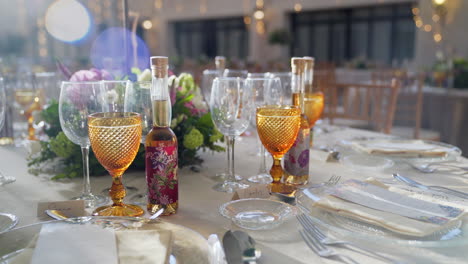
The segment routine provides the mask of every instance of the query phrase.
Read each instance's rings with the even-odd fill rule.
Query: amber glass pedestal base
[[[135,217],[140,216],[144,214],[144,210],[140,207],[136,205],[124,204],[123,204],[119,206],[115,205],[103,206],[96,209],[93,213],[93,215],[104,216],[124,216]]]
[[[294,197],[295,194],[297,189],[295,186],[287,184],[274,182],[269,185],[271,193],[277,193],[282,195]]]

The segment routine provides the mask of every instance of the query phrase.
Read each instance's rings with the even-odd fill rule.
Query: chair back
[[[390,84],[342,83],[337,83],[332,92],[331,104],[329,116],[331,125],[336,118],[346,119],[367,121],[370,129],[388,134],[391,132],[400,85],[397,79],[393,79]]]
[[[425,78],[425,74],[421,73],[416,73],[412,74],[398,69],[389,69],[372,72],[372,82],[376,84],[381,84],[390,83],[391,80],[395,78],[400,82],[400,90],[396,106],[394,123],[401,126],[413,127],[413,138],[418,139],[421,137],[421,125],[423,102],[423,92],[422,90]]]

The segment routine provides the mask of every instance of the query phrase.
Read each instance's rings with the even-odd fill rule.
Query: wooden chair
[[[388,134],[391,132],[398,95],[400,87],[398,80],[394,79],[390,84],[368,84],[358,83],[354,84],[348,83],[337,83],[333,89],[332,94],[329,117],[331,124],[348,126],[373,130]]]
[[[372,72],[372,82],[378,84],[387,83],[393,78],[398,79],[401,86],[396,108],[393,128],[392,129],[392,134],[400,137],[409,138],[440,141],[440,134],[438,131],[434,131],[421,128],[421,124],[423,103],[423,91],[422,91],[425,75],[423,74],[410,74],[405,71],[392,69],[388,69]]]

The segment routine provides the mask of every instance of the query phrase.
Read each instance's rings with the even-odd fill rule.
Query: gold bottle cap
[[[216,69],[224,69],[225,67],[226,62],[226,58],[223,56],[216,56],[215,59]]]
[[[305,61],[305,68],[306,70],[310,70],[314,68],[315,60],[313,57],[303,57],[303,58]]]
[[[305,63],[305,59],[303,58],[298,57],[294,57],[292,58],[291,59],[291,63],[292,73],[296,75],[301,74],[304,72]]]
[[[152,71],[154,76],[158,78],[163,78],[167,76],[168,62],[168,57],[162,56],[154,56],[150,58],[151,66]]]

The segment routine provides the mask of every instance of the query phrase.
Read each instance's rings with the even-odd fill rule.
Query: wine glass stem
[[[283,170],[281,164],[281,158],[275,157],[273,157],[273,165],[270,171],[271,177],[272,175],[273,181],[274,183],[278,183],[281,181],[283,174]]]
[[[126,191],[124,186],[122,183],[122,174],[118,175],[111,175],[112,177],[112,185],[109,191],[110,196],[113,202],[113,206],[121,206],[123,205],[122,201],[126,195]]]
[[[261,160],[259,171],[261,173],[267,173],[266,168],[266,151],[263,145],[263,143],[262,145],[260,141],[260,144]]]
[[[91,195],[90,179],[89,174],[89,146],[82,146],[81,149],[82,153],[83,165],[83,195]]]
[[[27,114],[26,116],[28,124],[28,139],[31,140],[35,140],[35,130],[33,126],[34,119],[32,114]]]
[[[231,182],[235,181],[235,177],[234,160],[234,150],[235,136],[226,136],[227,143],[228,161],[228,176],[227,181]]]

